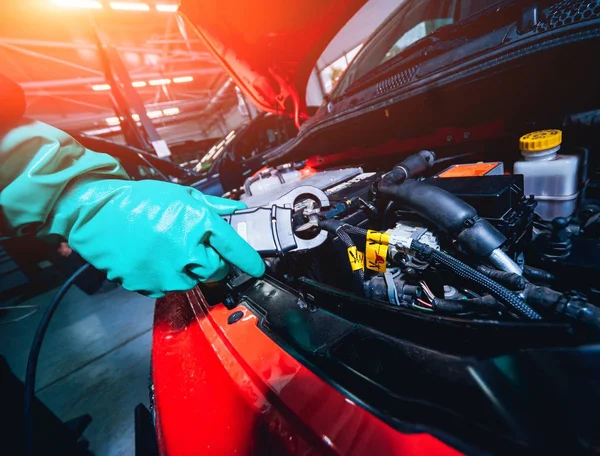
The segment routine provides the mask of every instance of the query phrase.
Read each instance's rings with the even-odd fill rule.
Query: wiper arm
[[[397,69],[398,65],[406,61],[419,59],[425,56],[430,57],[447,51],[457,46],[457,39],[451,39],[458,35],[455,31],[459,30],[453,25],[445,25],[431,34],[422,38],[410,45],[395,56],[383,64],[369,72],[352,83],[345,92],[351,93],[367,85],[371,84],[373,80],[379,79],[392,69]],[[446,32],[448,32],[452,29],[452,33],[444,33],[441,37],[437,32],[447,27]],[[462,45],[467,38],[464,38],[460,40]]]
[[[438,32],[448,27],[450,28],[455,27],[450,24],[442,27],[411,44],[408,46],[397,55],[393,57],[397,62],[400,58],[404,59],[416,55],[416,54],[421,55],[426,51],[437,45],[450,37],[451,34],[449,34],[443,38],[439,36]]]

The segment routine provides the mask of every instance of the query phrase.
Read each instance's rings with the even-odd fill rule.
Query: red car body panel
[[[265,455],[269,454],[286,455],[342,454],[356,455],[458,455],[457,451],[429,434],[401,434],[352,401],[308,369],[279,346],[257,327],[258,318],[245,307],[229,310],[221,304],[210,308],[199,291],[195,290],[187,293],[172,294],[156,302],[152,355],[155,412],[160,450],[163,455]],[[232,325],[227,320],[233,312],[242,312],[242,317]]]
[[[318,58],[335,35],[367,0],[289,0],[284,2],[277,0],[259,0],[240,2],[236,0],[221,0],[217,2],[192,0],[182,0],[179,13],[188,19],[209,51],[230,75],[237,85],[253,102],[258,108],[266,112],[294,115],[298,125],[300,118],[307,118],[307,109],[305,101],[308,80]]]

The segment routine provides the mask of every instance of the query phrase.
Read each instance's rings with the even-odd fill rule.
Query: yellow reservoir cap
[[[521,151],[537,152],[542,151],[556,147],[560,145],[562,141],[562,130],[551,129],[549,130],[544,130],[528,133],[520,138],[519,145]]]

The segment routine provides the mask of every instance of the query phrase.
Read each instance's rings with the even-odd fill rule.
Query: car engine
[[[415,312],[466,319],[505,321],[571,320],[594,330],[600,330],[600,290],[594,282],[600,271],[600,207],[594,193],[598,183],[590,173],[587,152],[580,150],[557,158],[576,164],[570,168],[562,163],[551,165],[563,167],[543,171],[548,162],[529,161],[525,160],[510,163],[496,162],[470,162],[462,157],[436,157],[436,153],[425,150],[404,159],[387,172],[363,172],[362,167],[317,171],[291,165],[265,170],[248,180],[241,198],[250,207],[268,206],[282,196],[299,187],[321,189],[329,200],[329,207],[318,207],[321,203],[307,194],[296,195],[292,216],[292,229],[297,239],[310,239],[325,230],[328,234],[327,240],[309,248],[272,249],[266,260],[271,275],[293,286],[323,288]],[[545,131],[537,135],[553,135],[558,131]],[[509,173],[506,167],[511,167],[522,173]]]

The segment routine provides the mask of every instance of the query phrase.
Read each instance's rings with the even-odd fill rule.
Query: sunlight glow
[[[150,6],[144,3],[130,2],[110,2],[110,7],[114,10],[140,11],[150,11]]]
[[[102,9],[102,5],[99,1],[93,0],[54,0],[54,3],[59,6],[68,7],[79,8]]]
[[[157,4],[156,7],[157,11],[164,12],[176,12],[178,7],[177,4]]]

